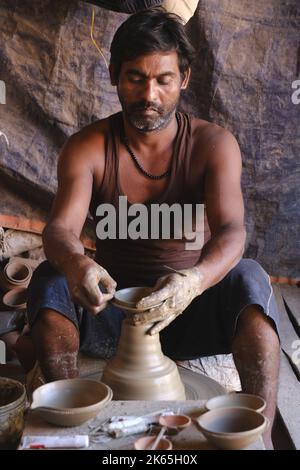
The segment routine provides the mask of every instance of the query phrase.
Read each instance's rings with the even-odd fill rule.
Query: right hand
[[[94,314],[96,314],[106,308],[108,301],[112,299],[114,296],[117,284],[104,268],[88,257],[81,254],[77,254],[72,256],[67,265],[65,271],[67,281],[71,297],[74,302],[79,304],[88,311]],[[102,293],[99,287],[100,282],[108,293]]]

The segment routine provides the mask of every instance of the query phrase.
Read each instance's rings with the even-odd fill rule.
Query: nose
[[[146,80],[142,91],[141,91],[143,99],[148,102],[156,102],[158,97],[157,88],[156,83],[155,85],[155,80]]]

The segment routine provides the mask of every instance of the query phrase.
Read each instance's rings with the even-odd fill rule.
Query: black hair
[[[119,27],[114,36],[112,41],[110,50],[111,54],[111,64],[114,70],[114,77],[117,81],[118,79],[123,61],[132,60],[142,55],[158,52],[176,51],[178,55],[179,68],[182,75],[190,65],[195,56],[195,51],[188,38],[185,31],[183,21],[178,15],[168,12],[163,7],[156,7],[139,12],[131,16]]]

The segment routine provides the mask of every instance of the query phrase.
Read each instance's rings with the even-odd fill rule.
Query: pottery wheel
[[[186,397],[187,400],[206,400],[213,397],[220,395],[227,393],[226,392],[225,388],[213,379],[203,374],[196,372],[190,370],[182,367],[177,367],[182,381],[185,387]]]
[[[184,384],[186,393],[186,400],[206,400],[213,397],[227,393],[226,392],[225,388],[213,379],[205,375],[179,366],[178,368],[181,379]],[[100,380],[106,363],[106,361],[99,359],[92,359],[85,356],[81,358],[79,362],[80,376],[82,377]]]

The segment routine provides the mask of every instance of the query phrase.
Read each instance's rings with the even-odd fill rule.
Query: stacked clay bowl
[[[6,293],[3,297],[2,301],[5,306],[12,309],[22,309],[26,308],[27,294],[27,287],[29,284],[32,274],[32,268],[25,261],[18,259],[13,259],[7,263],[0,275],[0,286]]]

